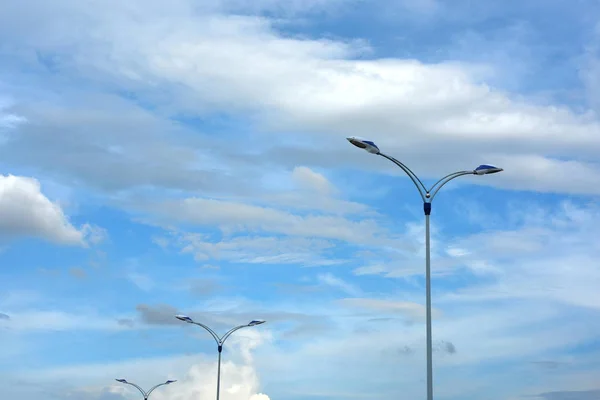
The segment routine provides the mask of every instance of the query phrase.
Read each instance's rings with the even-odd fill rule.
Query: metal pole
[[[223,345],[219,344],[218,349],[218,367],[217,380],[217,384],[216,399],[219,400],[220,392],[220,380],[221,360],[222,346]]]
[[[431,276],[430,253],[430,221],[431,203],[424,203],[425,218],[426,254],[426,330],[427,352],[427,400],[433,400],[432,363],[432,332],[431,309]]]
[[[218,346],[218,361],[217,382],[216,399],[219,400],[220,394],[220,381],[221,359],[221,355],[224,343],[231,334],[236,331],[243,328],[248,327],[259,325],[265,322],[261,320],[254,320],[247,324],[238,326],[233,328],[226,333],[221,337],[217,334],[209,327],[201,323],[193,321],[192,319],[184,315],[176,315],[175,317],[181,321],[197,325],[209,332],[214,339]]]
[[[379,155],[391,161],[403,170],[411,180],[417,189],[423,201],[424,207],[426,230],[426,319],[427,363],[427,400],[433,400],[432,363],[432,333],[431,310],[431,282],[430,259],[430,224],[431,202],[441,188],[450,181],[458,177],[466,175],[482,175],[495,173],[503,171],[503,169],[487,165],[481,165],[474,170],[466,171],[460,171],[449,174],[440,179],[428,190],[422,182],[414,172],[404,164],[396,159],[381,152],[374,142],[354,137],[348,137],[347,140],[355,146],[368,151],[370,153]]]

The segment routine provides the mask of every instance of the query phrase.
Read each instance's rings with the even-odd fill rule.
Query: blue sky
[[[504,167],[503,174],[455,179],[435,199],[432,215],[433,320],[435,398],[450,400],[489,399],[592,400],[600,395],[600,297],[598,175],[600,171],[600,6],[594,1],[485,2],[426,0],[285,0],[73,1],[7,0],[0,17],[0,398],[118,400],[139,398],[139,393],[113,381],[122,377],[148,388],[169,378],[179,381],[152,394],[156,400],[208,399],[215,395],[216,349],[208,333],[174,319],[175,313],[187,314],[221,332],[255,318],[268,320],[267,324],[237,331],[225,345],[221,395],[224,400],[318,400],[416,398],[425,397],[424,236],[422,205],[410,180],[390,162],[352,147],[344,138],[351,135],[372,138],[384,151],[408,164],[424,181],[431,182],[448,173],[488,163]]]

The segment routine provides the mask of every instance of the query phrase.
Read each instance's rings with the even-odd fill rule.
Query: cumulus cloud
[[[221,398],[225,400],[269,400],[268,396],[259,392],[260,382],[256,371],[254,367],[250,365],[237,365],[231,362],[226,361],[222,364],[221,371],[222,375],[221,386]],[[172,386],[168,392],[160,393],[157,390],[156,397],[159,399],[188,400],[195,400],[199,398],[212,398],[216,390],[216,365],[212,363],[207,363],[202,365],[196,365],[191,368],[183,379]]]
[[[51,392],[60,400],[79,398],[94,400],[123,399],[135,398],[140,394],[135,388],[113,382],[115,377],[124,378],[139,385],[142,389],[146,390],[158,383],[172,378],[178,382],[156,389],[151,396],[159,400],[192,400],[213,398],[215,394],[217,372],[216,357],[212,355],[177,356],[143,359],[134,359],[104,364],[80,365],[33,371],[29,373],[19,374],[18,379],[23,379],[33,384],[43,385],[48,388],[55,388]],[[221,399],[226,400],[268,400],[269,396],[261,390],[260,378],[251,353],[258,347],[262,345],[269,337],[256,332],[249,332],[241,339],[232,338],[228,343],[228,354],[238,354],[237,360],[223,359],[221,371]],[[73,382],[69,388],[65,387],[64,381]]]
[[[40,184],[36,179],[32,178],[9,175],[1,175],[0,180],[0,235],[10,238],[25,236],[35,236],[58,244],[86,246],[86,237],[90,236],[93,242],[98,242],[99,229],[86,225],[79,230],[71,224],[59,205],[52,202],[42,193]]]

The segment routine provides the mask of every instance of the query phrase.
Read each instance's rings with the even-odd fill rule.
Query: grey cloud
[[[600,400],[600,390],[591,390],[589,391],[559,391],[543,393],[537,396],[547,400]]]
[[[306,318],[297,318],[292,317],[295,325],[291,328],[287,329],[281,334],[281,338],[287,339],[289,340],[303,338],[313,338],[319,335],[331,332],[337,328],[336,324],[329,318],[320,316],[310,316]]]
[[[166,304],[162,304],[154,306],[143,304],[138,304],[136,309],[140,315],[141,320],[145,323],[152,325],[177,325],[181,326],[183,323],[175,318],[175,315],[181,313],[174,307]]]
[[[381,357],[388,358],[405,357],[413,355],[415,353],[415,349],[408,345],[403,345],[396,347],[386,347],[380,350]],[[368,330],[364,333],[369,332]]]
[[[127,101],[115,96],[86,96],[78,99],[78,94],[71,93],[71,101],[81,103],[51,105],[43,102],[22,106],[19,111],[28,119],[27,123],[19,125],[14,136],[0,150],[3,159],[15,165],[25,165],[62,177],[75,177],[81,185],[88,185],[102,190],[115,191],[147,186],[183,189],[191,191],[202,190],[220,190],[228,187],[241,188],[246,187],[243,180],[238,181],[215,170],[215,164],[203,164],[197,155],[203,152],[202,147],[186,128],[153,115]],[[211,141],[214,152],[217,141]]]
[[[37,269],[37,272],[44,275],[53,276],[58,276],[62,273],[61,272],[60,270],[44,268],[45,267],[42,267]]]
[[[384,355],[392,354],[396,354],[400,356],[406,356],[415,353],[415,349],[409,345],[403,345],[403,346],[387,349],[381,350]],[[454,344],[450,342],[445,341],[441,341],[433,345],[433,352],[440,352],[450,354],[456,354],[456,348]]]
[[[82,268],[78,267],[74,267],[69,270],[69,274],[74,277],[80,279],[86,278],[87,276],[87,272]]]
[[[439,342],[433,344],[433,351],[443,353],[449,354],[451,355],[456,353],[457,351],[456,347],[452,342],[441,340],[443,341],[437,341]]]
[[[117,319],[117,323],[122,326],[128,327],[130,328],[135,326],[135,322],[131,319],[127,318],[123,318],[121,319]]]
[[[535,361],[530,364],[532,364],[543,369],[555,369],[565,364],[564,362],[554,361]]]
[[[192,280],[189,284],[189,292],[194,295],[204,297],[212,294],[221,289],[221,285],[215,281],[210,279],[204,279],[198,278]]]
[[[415,302],[387,300],[372,298],[346,298],[344,299],[338,300],[338,303],[346,307],[360,311],[363,310],[368,312],[365,315],[372,317],[373,313],[390,316],[393,315],[399,316],[403,318],[403,320],[416,321],[422,320],[425,315],[425,309],[423,305]],[[440,310],[434,308],[432,311],[433,316],[436,317],[440,314]]]
[[[450,342],[443,342],[442,349],[446,352],[450,354],[452,354],[456,353],[456,348],[454,344]]]
[[[414,349],[407,345],[406,345],[402,347],[396,350],[401,355],[405,355],[414,353]]]
[[[337,328],[330,317],[321,315],[311,315],[297,312],[249,310],[241,312],[235,309],[224,312],[180,312],[175,307],[165,304],[153,306],[141,304],[136,307],[143,322],[153,325],[183,325],[183,322],[177,320],[174,315],[181,313],[189,316],[196,321],[204,323],[216,330],[229,329],[234,326],[246,323],[254,319],[265,319],[269,325],[282,330],[282,337],[289,338],[305,337],[332,331]]]
[[[10,320],[10,316],[6,314],[2,313],[0,313],[0,320]]]
[[[388,317],[380,317],[378,318],[371,318],[367,321],[372,322],[378,323],[383,322],[389,322],[402,320],[400,318]]]

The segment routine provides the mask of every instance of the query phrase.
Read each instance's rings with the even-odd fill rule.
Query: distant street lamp
[[[238,330],[243,328],[250,327],[262,324],[267,321],[261,320],[253,320],[247,324],[238,326],[231,329],[227,332],[220,338],[212,329],[205,325],[201,323],[197,322],[193,320],[189,317],[184,315],[176,315],[175,318],[188,323],[200,326],[209,332],[215,340],[217,344],[218,348],[218,363],[217,386],[216,399],[219,400],[220,392],[220,380],[221,358],[222,349],[225,342],[228,337],[234,332]]]
[[[131,385],[137,388],[143,396],[145,400],[147,400],[150,394],[157,388],[164,385],[168,385],[172,383],[176,382],[176,380],[167,380],[166,382],[158,384],[153,387],[147,392],[144,391],[141,387],[134,383],[128,381],[124,379],[114,379],[118,382],[126,384]]]
[[[488,165],[481,165],[473,170],[461,171],[449,174],[437,181],[434,185],[427,189],[418,177],[405,165],[396,159],[382,153],[376,144],[372,141],[356,137],[348,137],[347,140],[355,146],[365,150],[370,153],[381,156],[391,161],[403,170],[409,177],[417,188],[421,196],[423,203],[425,217],[426,233],[426,323],[427,345],[427,400],[433,400],[432,365],[431,300],[430,253],[430,222],[431,204],[435,196],[444,185],[455,178],[466,175],[486,175],[500,172],[504,169]]]

